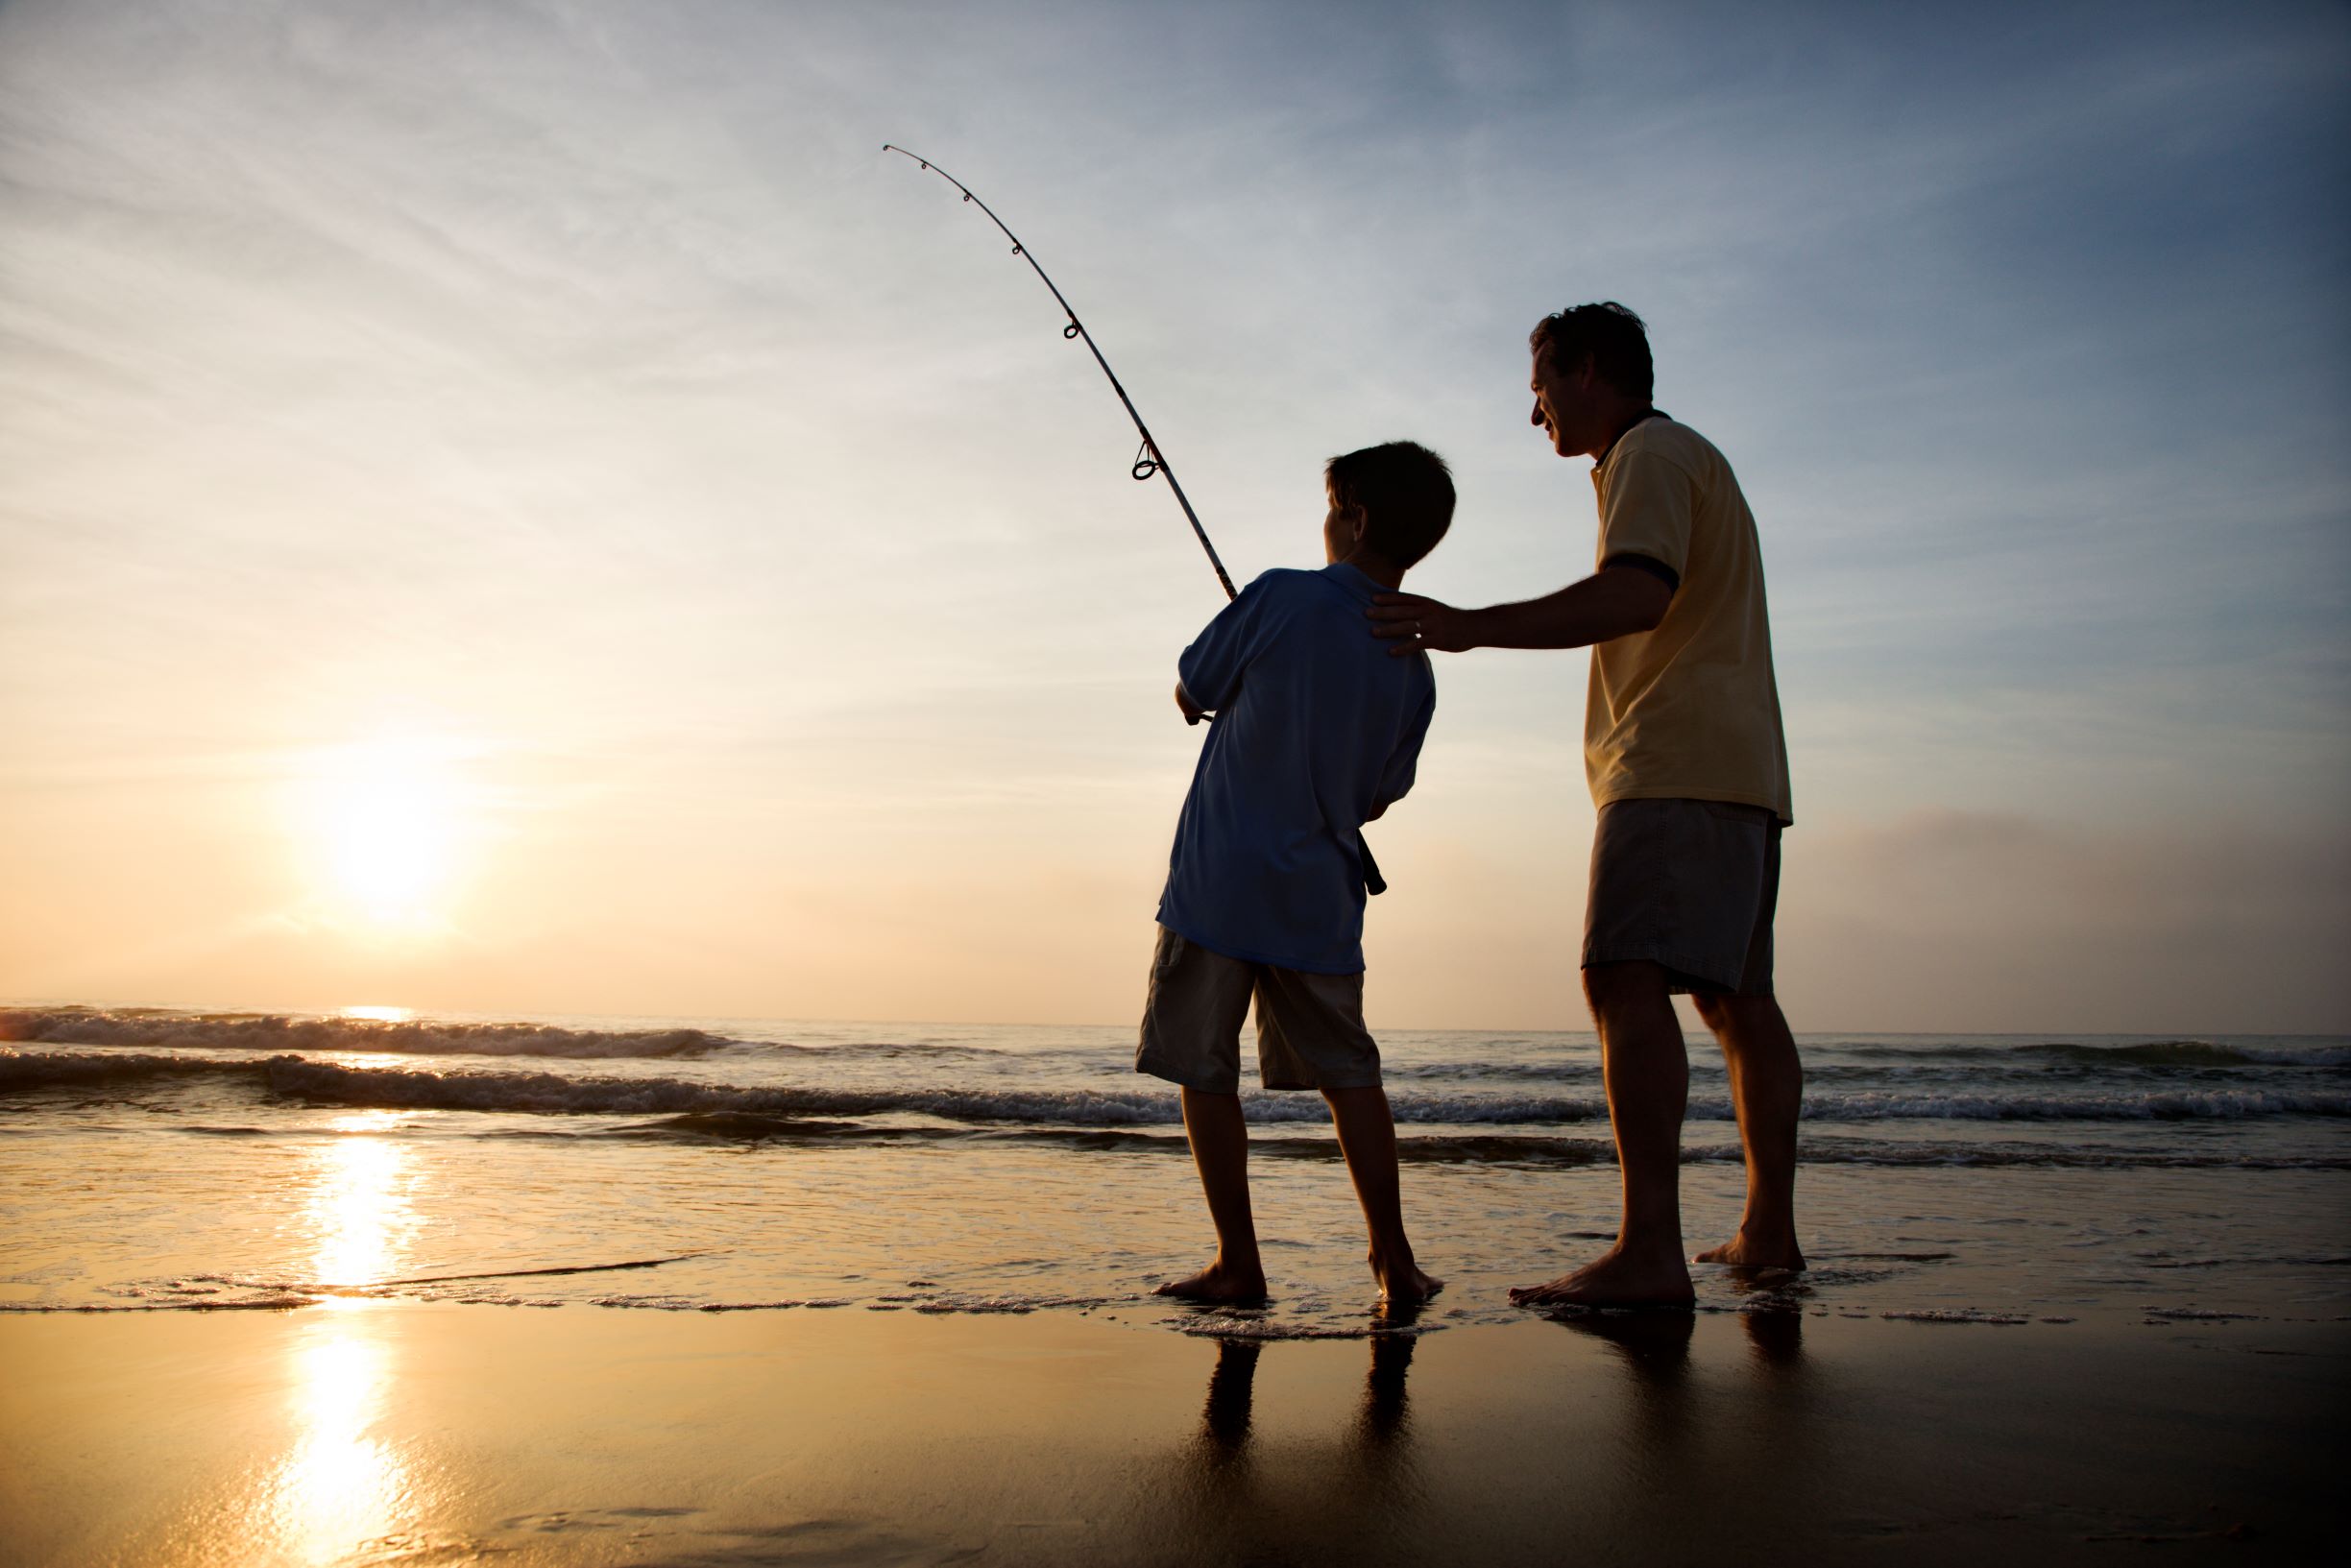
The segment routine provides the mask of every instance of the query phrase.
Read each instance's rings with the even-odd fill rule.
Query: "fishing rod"
[[[1023,243],[982,199],[943,169],[905,148],[885,142],[882,151],[898,153],[956,186],[965,203],[977,205],[1011,243],[1013,254],[1027,261],[1059,304],[1068,320],[1061,332],[1065,339],[1083,340],[1137,428],[1142,443],[1130,470],[1133,479],[1146,482],[1155,474],[1165,478],[1229,599],[1237,599],[1237,591],[1197,515],[1131,399],[1088,331],[1056,286]],[[1368,843],[1359,832],[1357,837],[1366,889],[1376,896],[1388,887]]]
[[[1013,254],[1027,261],[1054,298],[1068,319],[1061,332],[1065,339],[1081,340],[1093,355],[1138,430],[1141,441],[1130,473],[1137,482],[1147,481],[1156,474],[1165,478],[1229,599],[1237,597],[1236,589],[1180,485],[1127,394],[1088,331],[1062,294],[1027,248],[999,217],[965,185],[938,166],[902,147],[885,143],[882,150],[900,154],[918,163],[923,170],[934,173],[960,191],[964,202],[978,206],[1011,243]]]

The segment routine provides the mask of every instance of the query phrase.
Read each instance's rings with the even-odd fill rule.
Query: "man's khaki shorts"
[[[1256,1005],[1258,1057],[1262,1083],[1267,1090],[1336,1089],[1375,1086],[1382,1082],[1378,1050],[1362,1019],[1363,976],[1310,973],[1245,961],[1213,952],[1161,927],[1154,954],[1135,1070],[1200,1091],[1232,1095],[1239,1090],[1239,1035],[1253,995]]]
[[[1780,872],[1781,825],[1772,810],[1761,807],[1686,799],[1645,799],[1613,802],[1601,808],[1595,832],[1582,963],[1585,968],[1615,962],[1649,961],[1665,967],[1674,992],[1766,997],[1772,994],[1773,927]]]

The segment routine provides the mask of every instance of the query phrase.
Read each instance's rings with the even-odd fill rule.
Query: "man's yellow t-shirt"
[[[1770,808],[1783,824],[1792,820],[1788,767],[1770,646],[1763,574],[1756,524],[1728,463],[1713,446],[1690,428],[1659,415],[1625,431],[1592,470],[1600,515],[1598,562],[1634,554],[1664,566],[1680,579],[1662,621],[1653,630],[1596,644],[1591,653],[1586,736],[1587,774],[1596,807],[1626,799],[1683,798],[1740,803]]]

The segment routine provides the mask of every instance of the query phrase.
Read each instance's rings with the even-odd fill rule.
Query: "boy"
[[[1180,656],[1176,699],[1188,721],[1215,715],[1176,828],[1136,1068],[1181,1085],[1184,1122],[1219,1242],[1217,1259],[1198,1275],[1162,1285],[1156,1293],[1216,1303],[1259,1302],[1266,1294],[1247,1180],[1247,1132],[1239,1096],[1239,1029],[1254,995],[1262,1083],[1267,1090],[1320,1089],[1328,1102],[1370,1236],[1369,1262],[1385,1301],[1405,1305],[1432,1295],[1442,1283],[1418,1269],[1401,1219],[1394,1135],[1375,1045],[1362,1020],[1365,863],[1360,829],[1408,791],[1434,704],[1434,680],[1425,655],[1393,660],[1363,629],[1373,593],[1392,591],[1448,530],[1455,495],[1445,464],[1425,446],[1399,441],[1334,457],[1326,466],[1325,568],[1269,571],[1252,582]]]

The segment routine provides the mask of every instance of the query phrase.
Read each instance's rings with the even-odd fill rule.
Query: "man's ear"
[[[1369,521],[1367,509],[1360,504],[1345,509],[1343,516],[1348,530],[1348,536],[1353,543],[1359,545],[1365,543],[1368,535]]]

